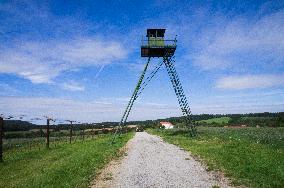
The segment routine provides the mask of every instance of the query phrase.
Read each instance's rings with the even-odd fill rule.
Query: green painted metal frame
[[[170,53],[166,52],[163,57],[163,62],[166,68],[172,84],[174,90],[180,106],[181,110],[183,114],[186,118],[186,122],[187,126],[189,129],[190,136],[194,137],[195,136],[197,135],[197,132],[191,118],[191,113],[186,96],[185,95],[180,81],[176,70],[174,64],[174,58],[173,54],[168,54]],[[159,69],[163,63],[159,63],[157,67],[143,83],[142,82],[146,73],[147,69],[151,59],[150,55],[146,64],[139,79],[134,91],[125,111],[124,112],[118,127],[117,128],[115,132],[111,144],[115,141],[116,137],[121,134],[122,127],[124,126],[126,122],[134,102],[138,97],[144,89],[150,80],[152,79]],[[175,41],[175,46],[176,44],[176,38]],[[143,85],[141,89],[141,84]]]
[[[126,122],[130,112],[135,100],[136,100],[140,90],[141,84],[145,76],[148,66],[150,62],[151,57],[148,57],[148,60],[142,72],[137,84],[130,100],[127,106],[125,111],[124,112],[118,127],[117,128],[115,132],[111,143],[113,143],[115,140],[117,136],[117,134],[121,135],[122,126],[124,126]]]
[[[186,123],[189,129],[190,136],[192,137],[197,136],[197,132],[195,127],[193,123],[192,122],[191,115],[191,111],[186,97],[183,90],[182,85],[180,81],[176,70],[173,62],[175,62],[174,59],[174,57],[170,57],[166,56],[162,58],[165,65],[172,84],[174,90],[180,106],[181,110],[183,114],[186,118]]]

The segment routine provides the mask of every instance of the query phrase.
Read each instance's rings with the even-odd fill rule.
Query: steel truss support
[[[190,131],[190,135],[193,137],[194,135],[195,137],[197,133],[196,132],[195,126],[193,124],[190,116],[191,114],[190,108],[188,104],[187,99],[184,93],[183,89],[173,62],[175,62],[173,58],[174,57],[170,57],[166,56],[162,58],[165,65],[172,84],[179,103],[181,110],[183,114],[186,118],[186,123]]]
[[[111,144],[115,141],[116,137],[121,134],[122,128],[125,124],[135,100],[136,100],[141,93],[147,85],[150,80],[152,79],[159,69],[164,62],[165,65],[172,84],[179,103],[181,110],[183,114],[186,118],[186,123],[190,131],[190,134],[192,137],[197,135],[196,130],[193,124],[190,116],[191,112],[185,95],[183,89],[173,62],[175,62],[173,57],[170,57],[166,55],[163,58],[163,62],[159,64],[156,68],[144,82],[143,82],[148,66],[150,62],[150,56],[144,68],[136,86],[131,98],[124,112],[118,127],[117,128],[115,132]]]
[[[120,136],[122,128],[126,122],[130,112],[135,100],[136,100],[139,94],[140,94],[139,91],[141,87],[141,84],[143,80],[147,70],[148,66],[150,62],[150,57],[149,57],[147,62],[144,68],[136,86],[131,98],[129,102],[125,111],[124,112],[118,127],[117,128],[115,132],[113,137],[112,142],[113,143],[118,133]]]

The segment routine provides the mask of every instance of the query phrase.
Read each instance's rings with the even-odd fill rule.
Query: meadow
[[[149,133],[158,135],[168,142],[177,145],[182,148],[191,152],[195,156],[201,159],[208,166],[208,170],[218,170],[222,172],[231,179],[233,185],[244,185],[250,187],[279,187],[283,187],[284,183],[284,127],[278,128],[255,128],[251,127],[243,128],[203,127],[198,127],[198,138],[190,138],[188,132],[185,130],[181,130],[147,129]]]
[[[112,159],[120,155],[119,151],[133,135],[133,131],[129,133],[124,134],[119,138],[116,141],[113,145],[110,145],[110,141],[112,137],[112,134],[106,134],[98,135],[93,139],[89,138],[82,141],[79,140],[71,144],[64,142],[51,145],[50,149],[43,149],[33,148],[29,150],[24,150],[20,152],[12,151],[5,153],[4,158],[4,162],[0,164],[0,187],[6,188],[13,187],[87,187],[100,169]]]
[[[220,124],[220,125],[224,124],[228,124],[228,122],[232,119],[229,117],[220,117],[218,118],[209,118],[211,119],[196,121],[199,123],[214,124],[214,123],[216,124]]]

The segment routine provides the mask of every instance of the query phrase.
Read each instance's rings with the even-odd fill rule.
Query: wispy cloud
[[[0,97],[0,104],[2,107],[5,106],[5,113],[15,115],[22,114],[26,114],[27,118],[42,117],[46,115],[59,119],[71,119],[90,122],[95,121],[106,121],[110,114],[117,114],[117,108],[111,104],[109,104],[98,102],[84,102],[67,99],[53,98],[43,97],[45,98],[39,97]],[[3,109],[0,110],[3,112]]]
[[[259,88],[267,88],[275,86],[284,86],[284,75],[244,75],[240,76],[229,76],[221,78],[216,82],[216,88],[223,89],[233,89],[237,90],[240,89]]]
[[[127,103],[119,103],[103,101],[91,101],[87,102],[68,99],[41,97],[0,97],[0,111],[4,112],[7,115],[14,115],[27,114],[27,120],[36,117],[42,117],[47,115],[57,119],[70,119],[85,122],[117,121],[119,121]],[[247,102],[244,105],[241,101],[237,103],[229,102],[224,103],[219,101],[214,103],[196,103],[192,104],[193,113],[240,113],[253,112],[276,111],[283,111],[284,105],[282,101],[271,103],[272,102],[264,103],[260,103],[253,101]],[[135,103],[135,108],[130,112],[129,120],[141,120],[163,118],[176,116],[180,116],[181,112],[178,105],[173,105],[154,103]],[[5,107],[5,111],[2,107]]]
[[[118,61],[126,57],[128,52],[125,49],[121,43],[114,41],[110,41],[99,38],[92,38],[82,38],[66,41],[56,41],[34,42],[25,42],[14,44],[12,47],[2,46],[0,54],[0,73],[11,73],[27,79],[35,83],[52,83],[53,79],[58,76],[61,72],[79,68],[86,66],[92,66],[103,65]]]
[[[271,91],[271,87],[283,87],[284,31],[284,10],[277,7],[273,9],[268,7],[269,11],[248,7],[247,11],[240,12],[245,9],[230,9],[230,15],[227,9],[233,6],[222,2],[218,5],[224,5],[225,11],[216,10],[216,6],[210,3],[183,3],[167,2],[167,4],[159,2],[147,8],[146,13],[138,14],[129,12],[128,7],[121,7],[122,19],[118,19],[111,14],[102,15],[94,11],[90,14],[83,10],[93,10],[94,6],[82,4],[79,11],[75,6],[61,7],[54,8],[50,3],[24,1],[18,1],[0,3],[0,73],[10,74],[27,79],[34,83],[49,83],[49,86],[28,84],[19,79],[19,83],[15,85],[16,92],[7,84],[0,84],[2,91],[0,95],[5,96],[17,95],[18,97],[0,97],[0,111],[14,114],[25,113],[31,116],[44,115],[51,115],[56,118],[73,119],[83,121],[119,121],[129,99],[128,97],[112,97],[113,92],[118,88],[104,86],[114,80],[117,72],[124,80],[120,80],[125,83],[134,77],[133,71],[138,75],[143,68],[145,59],[139,61],[139,34],[145,35],[145,29],[152,27],[162,27],[167,29],[166,36],[170,40],[178,34],[177,67],[184,62],[182,80],[189,86],[184,88],[197,96],[190,101],[193,113],[232,113],[274,111],[283,110],[283,94]],[[161,104],[154,97],[159,99],[162,93],[155,92],[148,96],[158,103],[144,102],[142,97],[136,101],[129,117],[131,119],[153,119],[181,115],[178,105],[165,96],[161,101],[171,105]],[[83,82],[88,83],[88,79],[94,83],[103,72],[107,73],[103,83],[95,87],[85,88]],[[60,88],[70,91],[78,91],[76,97],[86,101],[56,98],[65,96],[69,92],[55,91]],[[115,80],[120,92],[115,94],[127,95],[126,90],[131,91],[130,84],[123,84],[119,80]],[[216,77],[215,87],[222,90],[212,89],[212,95],[226,95],[218,98],[208,98],[211,82]],[[125,67],[118,67],[114,65],[112,70],[105,70],[105,66],[116,62]],[[200,91],[192,88],[192,82],[200,82]],[[146,16],[156,12],[158,20]],[[242,90],[249,88],[270,88],[265,90]],[[47,96],[43,98],[37,97],[19,97],[20,95],[29,96]],[[9,84],[16,77],[8,75]],[[206,70],[197,75],[192,73],[200,70]],[[89,70],[91,66],[97,67],[97,71]],[[187,73],[194,76],[193,80],[185,80],[190,78]],[[157,63],[149,65],[150,71]],[[96,102],[92,101],[95,96],[99,98]],[[265,96],[258,96],[266,90]],[[87,91],[97,95],[88,95]],[[249,96],[245,96],[246,92],[250,92]],[[189,62],[197,66],[192,67]],[[67,95],[70,99],[74,95]],[[175,19],[171,18],[175,13]],[[55,83],[59,87],[53,87]],[[82,93],[85,97],[80,97]]]
[[[11,86],[11,85],[4,83],[0,83],[0,95],[7,96],[7,95],[12,96],[16,94],[19,94],[19,92],[16,88]]]
[[[256,65],[260,68],[275,67],[283,67],[284,49],[284,11],[280,9],[280,11],[260,17],[261,18],[250,19],[242,17],[227,18],[220,16],[213,17],[208,26],[202,28],[198,35],[193,39],[194,49],[192,53],[190,53],[190,59],[192,59],[195,65],[197,65],[206,70],[213,69],[226,69],[229,67],[237,71],[241,71],[243,70],[248,71],[248,68]]]
[[[20,1],[7,1],[5,2],[1,1],[0,6],[0,13],[1,22],[0,27],[1,39],[0,37],[1,42],[11,42],[17,39],[31,39],[38,38],[36,39],[57,38],[72,38],[72,36],[81,36],[88,32],[91,26],[87,22],[72,16],[65,16],[53,14],[52,8],[52,4],[47,1],[45,2],[38,2],[27,0]]]
[[[28,118],[41,117],[47,115],[59,119],[72,119],[87,122],[114,121],[119,121],[125,107],[126,103],[119,103],[103,101],[89,101],[87,102],[83,101],[79,101],[68,99],[53,98],[43,97],[0,97],[0,107],[0,111],[4,112],[4,109],[1,107],[5,107],[5,113],[8,115],[13,115],[26,114]],[[180,110],[167,105],[147,104],[135,104],[135,109],[131,113],[129,117],[130,120],[139,119],[154,119],[156,116],[161,117],[166,117],[172,114],[177,114]]]
[[[55,14],[50,3],[38,3],[25,0],[17,3],[17,1],[0,3],[0,21],[1,19],[0,30],[1,35],[0,42],[0,73],[7,73],[16,75],[29,80],[33,83],[53,83],[56,77],[66,71],[78,70],[82,67],[104,65],[126,58],[128,54],[128,49],[124,47],[124,40],[113,37],[116,31],[109,31],[111,27],[103,25],[97,22],[95,25],[80,17]],[[102,26],[105,32],[112,33],[111,39],[109,35],[102,35]]]
[[[83,91],[85,90],[85,86],[84,86],[79,83],[72,81],[73,82],[69,82],[62,84],[63,89],[71,91]]]
[[[241,113],[247,113],[266,112],[279,112],[283,111],[284,107],[284,103],[275,103],[264,104],[251,103],[247,104],[225,104],[205,105],[200,105],[194,106],[193,111],[193,113],[197,113],[197,114],[202,113],[206,113],[213,114],[211,113],[218,114],[227,114],[232,113],[230,114]]]

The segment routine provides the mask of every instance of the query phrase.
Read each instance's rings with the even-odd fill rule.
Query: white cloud
[[[257,19],[249,19],[240,17],[228,18],[220,17],[213,18],[208,26],[201,28],[201,31],[192,40],[194,50],[189,56],[193,61],[195,65],[197,65],[206,70],[211,69],[222,69],[232,67],[236,70],[241,71],[244,67],[246,68],[257,64],[261,68],[265,68],[269,66],[274,68],[276,66],[283,67],[284,52],[284,11],[282,10],[275,13],[263,16]]]
[[[108,119],[110,119],[109,116],[111,114],[117,113],[117,109],[114,105],[101,102],[85,102],[77,101],[66,99],[50,98],[44,97],[0,97],[0,106],[5,108],[5,112],[8,115],[13,115],[26,114],[29,119],[36,117],[42,117],[45,115],[50,116],[54,118],[61,119],[72,119],[82,121],[105,121]],[[2,112],[4,109],[1,109]]]
[[[72,81],[72,82],[65,83],[62,85],[63,89],[71,91],[83,91],[85,90],[85,86],[82,85],[76,82]]]
[[[223,89],[233,89],[237,90],[240,89],[259,88],[267,88],[275,86],[283,86],[284,84],[284,75],[243,75],[241,76],[229,76],[221,78],[216,82],[216,88]]]
[[[5,95],[3,96],[7,95],[12,96],[16,94],[19,94],[20,93],[16,88],[11,86],[11,85],[4,83],[0,83],[0,95]]]
[[[221,104],[215,104],[197,105],[193,108],[192,112],[198,114],[204,113],[213,114],[227,114],[246,113],[250,113],[269,112],[282,112],[284,109],[284,103],[270,103],[272,102],[264,104],[252,103],[243,104],[245,103],[233,104],[235,103]]]
[[[42,117],[45,115],[50,116],[57,119],[70,119],[85,122],[117,121],[119,121],[127,103],[126,101],[122,103],[121,101],[117,103],[113,101],[109,102],[110,101],[79,101],[67,99],[63,99],[42,97],[0,97],[0,111],[3,112],[5,111],[5,115],[12,115],[16,116],[22,114],[26,114],[27,118],[26,120],[37,117]],[[142,104],[136,103],[134,108],[129,117],[129,120],[155,119],[158,117],[166,117],[179,114],[179,109],[168,105],[146,104]]]
[[[61,72],[79,68],[86,66],[92,66],[103,65],[118,61],[126,57],[128,52],[125,49],[119,42],[100,39],[98,38],[79,38],[74,40],[64,41],[56,41],[34,42],[27,42],[17,43],[10,47],[2,46],[0,54],[0,73],[8,73],[15,74],[31,81],[34,83],[52,83],[54,78],[58,76]]]

